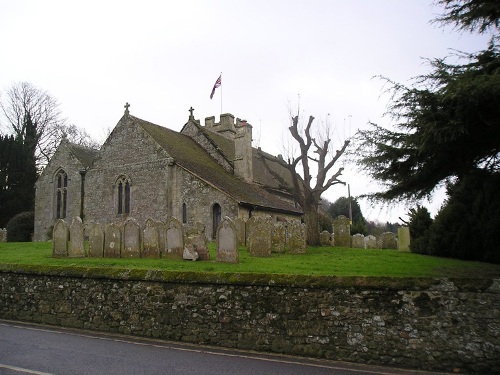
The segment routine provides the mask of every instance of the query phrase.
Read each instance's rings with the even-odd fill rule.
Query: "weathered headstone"
[[[365,242],[367,250],[368,249],[375,249],[379,246],[377,244],[377,240],[376,236],[372,235],[369,235],[365,237]]]
[[[288,223],[288,253],[293,254],[305,254],[307,251],[307,246],[306,225],[297,221],[293,221]]]
[[[350,223],[350,219],[342,215],[339,215],[334,221],[333,225],[334,239],[334,246],[349,247],[351,246]]]
[[[165,257],[166,255],[166,227],[164,222],[160,221],[157,222],[157,223],[159,243],[159,247],[160,257]]]
[[[245,221],[241,218],[237,218],[234,222],[235,227],[236,229],[237,241],[237,245],[240,246],[245,246],[246,244],[245,240],[246,238],[246,225]]]
[[[362,248],[362,249],[366,248],[366,243],[365,236],[362,234],[357,233],[359,234],[354,234],[352,237],[352,248]]]
[[[188,245],[187,244],[183,251],[183,259],[186,260],[190,260],[195,261],[199,259],[199,255],[197,251],[195,250],[193,245],[191,244]]]
[[[121,231],[120,227],[113,223],[107,225],[105,229],[105,234],[104,257],[115,258],[119,258],[121,255],[121,239],[122,241]]]
[[[68,257],[68,242],[69,238],[68,229],[66,223],[63,219],[59,219],[55,224],[53,228],[53,243],[52,241],[53,249],[53,257]]]
[[[272,220],[270,216],[262,217],[256,217],[254,216],[249,219],[246,224],[247,240],[247,244],[248,250],[251,256],[264,257],[269,257],[271,254],[271,235],[273,224]]]
[[[410,234],[409,227],[405,226],[403,227],[399,227],[398,230],[398,250],[404,252],[409,252],[410,250]]]
[[[90,229],[89,236],[89,257],[103,257],[104,249],[104,233],[103,228],[101,224],[93,224]]]
[[[149,218],[146,221],[144,230],[143,231],[143,246],[141,256],[144,258],[159,258],[160,253],[159,230],[156,222],[153,219]]]
[[[6,242],[7,240],[7,232],[6,228],[2,228],[1,230],[0,228],[0,242]]]
[[[393,232],[385,232],[381,235],[380,242],[380,247],[383,249],[397,249],[398,247],[396,236]]]
[[[70,226],[70,243],[68,257],[85,257],[85,249],[84,232],[84,228],[83,223],[80,217],[74,217]]]
[[[272,230],[271,245],[271,253],[285,253],[286,237],[286,229],[285,227],[286,223],[282,221],[278,221],[274,223]]]
[[[141,254],[140,247],[141,243],[140,234],[140,226],[136,220],[132,218],[128,218],[124,224],[123,237],[123,246],[121,256],[124,258],[139,258]]]
[[[327,231],[325,230],[320,233],[320,242],[322,246],[330,246],[331,244],[331,234]]]
[[[205,234],[205,225],[199,222],[195,224],[195,228],[191,229],[191,230],[186,238],[186,243],[184,247],[197,253],[199,260],[209,260],[210,257],[207,244],[209,244]],[[186,250],[184,250],[184,254],[186,255]],[[184,255],[182,256],[186,259]]]
[[[233,222],[226,216],[219,225],[217,229],[217,244],[216,261],[220,262],[231,263],[239,263],[239,255],[237,245],[236,233],[236,229]]]
[[[167,220],[166,227],[166,256],[172,258],[183,259],[184,243],[184,230],[181,222],[177,218],[171,217]]]

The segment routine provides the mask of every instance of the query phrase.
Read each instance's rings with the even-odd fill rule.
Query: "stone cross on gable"
[[[193,112],[194,110],[195,109],[191,106],[189,110],[190,114],[189,119],[194,119]]]
[[[125,114],[128,115],[129,115],[129,109],[130,105],[127,101],[126,104],[124,106],[125,110]]]

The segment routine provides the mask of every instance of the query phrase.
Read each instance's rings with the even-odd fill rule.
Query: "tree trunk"
[[[307,240],[307,244],[310,246],[320,246],[320,235],[319,224],[318,207],[313,205],[311,206],[303,208],[304,212],[304,218],[306,226]]]

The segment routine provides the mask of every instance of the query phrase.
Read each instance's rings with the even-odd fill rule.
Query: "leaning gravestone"
[[[233,222],[226,216],[219,225],[217,229],[217,246],[216,261],[220,262],[231,263],[239,263],[239,255],[237,247],[236,229]]]
[[[404,252],[409,252],[410,250],[410,236],[409,227],[404,226],[406,227],[399,227],[398,230],[398,250]]]
[[[60,219],[54,224],[53,230],[53,243],[52,241],[53,249],[53,257],[68,257],[68,242],[69,238],[68,229],[66,224],[64,220]]]
[[[251,256],[262,257],[269,257],[271,254],[271,235],[273,224],[272,220],[270,216],[262,217],[256,217],[254,216],[249,219],[246,224],[247,234],[247,244],[248,250]]]
[[[396,236],[393,232],[385,232],[381,235],[380,242],[380,247],[383,249],[397,249],[398,247]]]
[[[210,257],[207,244],[209,244],[205,234],[205,225],[201,223],[197,222],[194,228],[191,230],[186,238],[186,241],[183,258],[186,259],[186,247],[190,251],[196,252],[199,260],[209,260]]]
[[[123,235],[123,239],[122,258],[140,258],[140,227],[137,221],[132,218],[126,220],[124,227]]]
[[[352,248],[366,248],[366,242],[365,237],[363,234],[359,234],[359,233],[352,236]]]
[[[333,225],[334,239],[334,246],[349,247],[351,246],[350,225],[350,220],[346,217],[340,214],[334,221]]]
[[[121,232],[120,227],[113,223],[106,226],[105,230],[105,234],[104,257],[115,258],[119,258],[121,255]]]
[[[172,258],[183,259],[184,243],[184,230],[181,222],[177,218],[171,217],[167,220],[166,227],[166,256]]]
[[[158,226],[154,220],[149,217],[146,221],[144,230],[143,231],[143,243],[142,258],[159,258],[160,254],[160,247]]]
[[[72,221],[70,228],[70,243],[68,257],[85,257],[85,249],[84,232],[84,228],[83,223],[80,217],[75,217]]]
[[[331,236],[329,232],[325,230],[320,233],[320,242],[322,246],[330,246],[331,244]]]
[[[236,229],[237,241],[237,245],[240,246],[245,246],[246,244],[245,240],[246,238],[246,230],[245,228],[246,224],[244,220],[240,218],[237,218],[234,222],[234,224]]]
[[[365,242],[367,250],[368,249],[377,249],[377,240],[376,236],[372,235],[369,235],[365,237]]]
[[[288,253],[293,254],[305,254],[307,251],[306,225],[297,221],[293,221],[288,223]]]
[[[89,234],[89,257],[103,257],[104,247],[104,232],[101,224],[92,224]]]
[[[278,221],[274,223],[272,230],[271,243],[271,253],[285,253],[286,237],[286,229],[285,227],[286,223],[282,221]]]

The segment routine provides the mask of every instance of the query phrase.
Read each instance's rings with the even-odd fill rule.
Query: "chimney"
[[[245,121],[247,120],[237,121],[236,127],[235,144],[234,174],[249,183],[253,182],[253,162],[252,139],[252,126]]]

